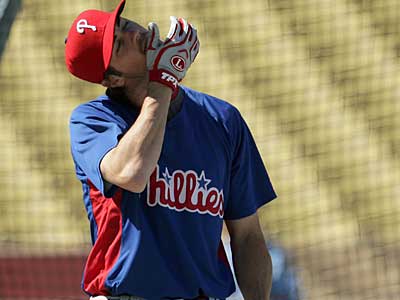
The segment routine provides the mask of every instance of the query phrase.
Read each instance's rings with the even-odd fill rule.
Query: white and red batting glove
[[[149,23],[148,28],[151,35],[147,46],[146,59],[147,67],[149,71],[149,80],[161,83],[169,87],[174,91],[178,88],[178,84],[184,77],[188,69],[195,59],[199,51],[200,44],[197,35],[197,30],[184,19],[170,16],[171,25],[165,41],[160,40],[160,34],[157,24],[153,23]]]

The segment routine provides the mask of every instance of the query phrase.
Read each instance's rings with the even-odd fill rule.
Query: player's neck
[[[139,112],[141,108],[143,101],[140,101],[140,103],[134,99],[130,99],[126,94],[126,92],[122,89],[107,89],[106,94],[111,100],[126,104],[132,107]],[[184,96],[184,92],[182,88],[178,88],[176,92],[172,96],[167,119],[168,121],[172,119],[176,114],[178,114],[182,107],[183,103]]]

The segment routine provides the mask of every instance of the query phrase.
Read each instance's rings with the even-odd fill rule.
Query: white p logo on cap
[[[86,19],[82,19],[78,21],[76,27],[77,32],[83,34],[85,32],[85,28],[91,29],[91,30],[95,31],[97,30],[96,26],[92,25],[89,25],[87,20]]]

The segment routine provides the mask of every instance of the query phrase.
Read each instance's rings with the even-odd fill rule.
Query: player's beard
[[[142,77],[137,77],[133,79],[128,80],[127,85],[120,87],[111,88],[107,88],[106,93],[109,98],[115,101],[119,102],[126,103],[133,106],[138,109],[140,109],[147,94],[148,84],[148,75],[146,74]]]

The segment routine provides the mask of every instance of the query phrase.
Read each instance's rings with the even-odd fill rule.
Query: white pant
[[[145,300],[145,299],[140,297],[134,296],[123,295],[121,296],[105,296],[101,295],[99,296],[92,296],[91,295],[90,300]],[[217,298],[216,298],[208,297],[208,300],[221,300]],[[186,300],[184,299],[173,299],[176,300]]]
[[[101,295],[99,296],[92,296],[91,295],[90,300],[146,300],[144,299],[139,297],[133,296],[124,295],[122,296],[107,296]]]

